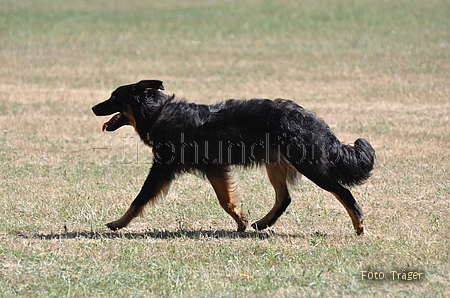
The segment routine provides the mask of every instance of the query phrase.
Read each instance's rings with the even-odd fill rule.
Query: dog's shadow
[[[204,239],[221,239],[225,238],[232,239],[243,239],[250,238],[262,240],[273,238],[297,238],[306,236],[304,235],[294,235],[283,233],[278,233],[271,230],[261,231],[240,232],[225,230],[178,230],[174,231],[160,230],[151,230],[144,232],[124,232],[120,231],[116,232],[72,231],[74,232],[67,231],[63,233],[51,233],[47,234],[43,233],[37,233],[29,235],[22,233],[17,233],[17,236],[24,238],[28,238],[44,240],[65,239],[75,239],[79,238],[92,239],[164,239],[171,239],[186,238],[195,240]]]

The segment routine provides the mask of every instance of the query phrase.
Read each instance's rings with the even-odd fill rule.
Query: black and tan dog
[[[268,214],[258,221],[252,224],[253,228],[260,230],[272,225],[286,209],[291,201],[286,182],[294,181],[302,174],[320,187],[330,192],[343,204],[350,216],[357,234],[364,234],[362,210],[346,186],[359,185],[369,178],[374,164],[375,153],[371,145],[364,139],[357,139],[353,146],[342,144],[324,121],[292,101],[283,99],[271,100],[266,99],[230,100],[213,105],[202,105],[175,99],[175,95],[167,95],[159,90],[164,90],[163,83],[157,80],[145,80],[137,83],[118,87],[111,95],[109,99],[93,107],[93,112],[98,116],[115,115],[103,125],[103,130],[114,131],[125,124],[133,126],[143,142],[152,148],[154,157],[151,170],[141,190],[125,214],[119,219],[107,224],[110,229],[116,230],[127,226],[133,218],[140,214],[147,203],[166,193],[172,181],[180,174],[187,172],[199,173],[206,177],[212,185],[223,209],[234,218],[238,225],[238,231],[244,231],[248,224],[247,218],[238,207],[230,174],[231,166],[235,165],[247,167],[253,165],[265,165],[269,179],[276,192],[275,204]]]

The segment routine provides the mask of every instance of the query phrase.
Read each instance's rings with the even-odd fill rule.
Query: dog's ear
[[[165,89],[162,81],[158,80],[141,80],[141,81],[135,84],[133,89],[133,93],[137,94],[145,91],[149,89],[163,90]]]

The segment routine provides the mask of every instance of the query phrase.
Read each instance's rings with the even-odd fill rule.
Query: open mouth
[[[102,127],[102,131],[111,131],[115,130],[115,124],[119,121],[121,117],[121,113],[117,113],[119,114],[116,114],[108,121],[104,123]]]

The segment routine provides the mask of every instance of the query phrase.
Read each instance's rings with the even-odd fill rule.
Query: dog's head
[[[147,98],[159,90],[164,90],[163,82],[158,80],[143,80],[137,83],[122,86],[113,91],[109,99],[92,107],[92,110],[96,116],[105,116],[113,114],[115,115],[108,121],[103,124],[102,131],[114,131],[124,125],[131,125],[135,127],[135,122],[133,108],[141,103],[141,101]]]

